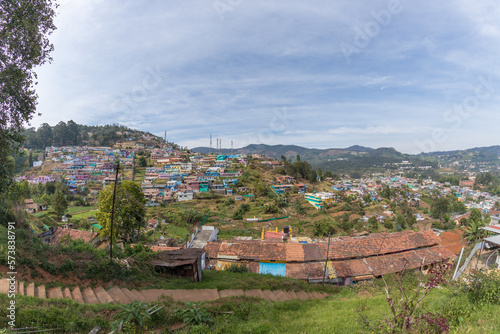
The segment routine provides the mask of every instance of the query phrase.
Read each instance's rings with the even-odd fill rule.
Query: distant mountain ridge
[[[474,148],[466,150],[461,150],[442,152],[423,153],[416,155],[402,153],[391,147],[373,148],[356,145],[351,146],[347,148],[329,148],[325,149],[307,148],[295,145],[276,145],[252,144],[242,148],[217,150],[222,154],[229,154],[232,152],[236,154],[263,154],[275,159],[279,159],[284,156],[288,159],[295,160],[298,154],[302,160],[307,161],[315,168],[319,167],[324,170],[329,170],[343,173],[356,171],[367,172],[377,172],[386,170],[396,168],[395,164],[405,161],[409,161],[418,166],[423,166],[425,165],[437,168],[439,161],[451,162],[466,158],[471,158],[478,161],[491,160],[497,159],[500,155],[500,146],[495,146]],[[210,150],[208,147],[197,147],[192,149],[193,152],[208,154]],[[216,153],[216,149],[212,149],[212,153]]]

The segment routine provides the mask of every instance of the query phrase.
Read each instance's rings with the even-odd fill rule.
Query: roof
[[[296,243],[276,243],[264,242],[256,240],[253,242],[240,242],[233,240],[236,242],[209,242],[206,247],[207,255],[211,258],[218,258],[243,259],[259,261],[283,261],[292,262],[315,261],[325,260],[328,246],[327,243],[304,244]],[[389,234],[385,233],[380,233],[366,237],[352,238],[331,242],[328,254],[328,259],[333,261],[360,258],[378,255],[396,253],[426,247],[438,246],[440,239],[434,234],[432,230],[421,232],[401,232]]]
[[[351,238],[347,240],[332,242],[328,252],[328,260],[335,260],[366,257],[370,256],[395,253],[425,247],[439,245],[440,240],[431,229],[421,232],[410,232],[406,231],[389,234],[387,233],[379,233],[365,237],[355,238]],[[324,243],[319,244],[322,254],[322,258],[326,258],[328,245]]]
[[[492,225],[480,228],[486,230],[490,232],[497,233],[495,234],[500,234],[500,225],[499,224],[493,225]]]
[[[497,246],[500,246],[500,235],[496,235],[496,236],[485,238],[482,240],[489,242],[487,243],[493,244]]]
[[[448,250],[444,247],[433,247],[382,256],[377,256],[360,259],[348,260],[346,261],[332,262],[338,277],[351,277],[371,274],[378,276],[402,271],[404,268],[409,269],[419,268],[422,264],[426,265],[448,259],[454,257],[454,253]]]
[[[204,252],[204,249],[194,248],[189,248],[185,249],[182,249],[163,251],[157,254],[155,258],[151,263],[156,266],[175,267],[184,265],[188,264],[192,264],[197,261],[197,259],[201,257]]]

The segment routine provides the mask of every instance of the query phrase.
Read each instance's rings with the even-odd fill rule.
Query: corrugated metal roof
[[[489,242],[487,243],[493,244],[499,246],[500,246],[500,235],[495,236],[486,238],[485,238],[482,240]]]
[[[197,261],[197,259],[201,257],[204,252],[204,249],[192,248],[182,249],[175,250],[165,251],[158,253],[154,260],[152,260],[152,264],[156,266],[174,267],[193,263]]]

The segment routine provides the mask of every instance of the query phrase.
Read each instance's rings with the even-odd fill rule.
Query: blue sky
[[[93,125],[116,123],[161,135],[167,130],[169,139],[184,146],[209,146],[209,134],[222,139],[222,147],[241,147],[251,143],[274,144],[294,144],[308,147],[331,148],[359,145],[374,147],[393,147],[405,153],[459,149],[500,144],[500,134],[498,130],[500,97],[500,7],[493,1],[450,0],[445,2],[408,0],[394,1],[307,1],[221,0],[187,1],[155,0],[144,2],[124,0],[61,0],[52,40],[54,44],[53,62],[38,69],[39,115],[30,124],[36,127],[43,123],[54,125],[61,120]]]

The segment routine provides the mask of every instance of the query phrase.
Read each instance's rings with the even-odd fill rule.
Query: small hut
[[[190,277],[194,281],[201,281],[203,265],[205,257],[205,250],[198,248],[189,248],[187,249],[181,249],[164,251],[159,253],[152,261],[152,263],[156,270],[167,273],[171,275],[186,277]]]

